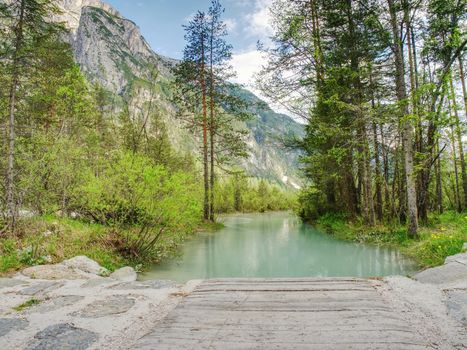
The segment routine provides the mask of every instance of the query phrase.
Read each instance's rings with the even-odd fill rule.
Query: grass
[[[398,248],[405,254],[413,259],[422,267],[430,267],[442,265],[447,256],[454,255],[462,252],[464,242],[467,242],[467,213],[458,213],[449,211],[440,215],[431,215],[427,224],[421,226],[419,232],[419,237],[416,239],[410,239],[407,235],[406,227],[396,223],[376,226],[371,228],[364,225],[360,222],[350,222],[340,215],[325,215],[316,221],[316,226],[326,232],[335,236],[340,239],[391,246]]]
[[[0,237],[0,275],[8,275],[29,266],[48,264],[55,264],[67,259],[77,256],[84,255],[94,260],[107,269],[113,271],[124,266],[131,266],[138,270],[144,269],[150,262],[145,265],[143,261],[130,259],[120,248],[112,230],[102,225],[88,223],[83,221],[53,216],[42,216],[21,222],[16,237]],[[165,247],[161,253],[161,259],[177,254],[177,248],[185,236],[181,235],[180,242],[172,242],[169,246]],[[216,231],[223,227],[222,223],[201,223],[198,231]]]
[[[14,311],[20,312],[33,306],[40,304],[40,300],[38,300],[33,298],[13,308]]]
[[[15,237],[0,238],[0,274],[5,275],[21,269],[28,266],[57,263],[74,256],[85,255],[94,260],[111,271],[126,265],[132,265],[131,261],[122,256],[107,242],[108,229],[100,225],[84,223],[76,220],[46,216],[32,219],[22,222]]]

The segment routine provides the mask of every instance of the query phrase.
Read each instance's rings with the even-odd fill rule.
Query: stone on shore
[[[55,265],[42,265],[30,267],[23,270],[22,274],[33,279],[52,280],[69,280],[86,279],[91,277],[87,276],[86,273],[74,270],[73,268],[64,265],[59,264]]]
[[[0,289],[6,288],[10,288],[15,287],[22,284],[26,284],[27,282],[15,279],[9,278],[0,278]]]
[[[50,326],[38,333],[34,337],[35,339],[25,350],[53,350],[57,349],[66,350],[85,350],[98,339],[98,335],[95,333],[84,329],[78,328],[70,324],[59,324]]]
[[[461,322],[463,326],[467,327],[467,290],[449,290],[445,292],[447,296],[446,305],[451,316]]]
[[[25,329],[28,325],[30,323],[26,320],[22,319],[18,319],[0,318],[0,337],[2,337],[12,331],[17,331]]]
[[[125,282],[132,282],[136,281],[137,277],[137,273],[136,272],[133,268],[129,267],[124,267],[122,268],[117,270],[111,274],[110,273],[110,278],[120,281]]]
[[[109,273],[107,269],[101,266],[95,261],[85,256],[79,256],[63,261],[61,264],[71,268],[79,270],[88,273],[96,275],[105,275]]]
[[[41,313],[41,314],[50,312],[58,310],[68,306],[74,305],[84,299],[84,296],[76,296],[72,295],[70,296],[62,296],[56,297],[50,300],[49,301],[33,307],[27,310],[28,313]]]
[[[135,305],[135,299],[130,297],[124,296],[116,295],[110,297],[106,299],[96,301],[88,305],[80,311],[72,314],[72,316],[77,316],[85,318],[97,318],[115,315],[122,314],[126,312]]]
[[[414,278],[420,282],[424,283],[437,284],[446,284],[459,282],[467,280],[467,253],[463,253],[447,258],[444,265],[437,267],[425,270],[415,275],[414,274]]]
[[[32,296],[46,293],[59,288],[63,286],[65,284],[62,282],[41,282],[35,284],[20,291],[19,294]]]

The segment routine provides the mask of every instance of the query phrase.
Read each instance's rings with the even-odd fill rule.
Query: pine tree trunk
[[[380,158],[379,146],[377,130],[377,125],[374,119],[372,123],[373,133],[374,159],[375,159],[375,180],[376,202],[374,207],[377,219],[381,222],[383,219],[383,213],[382,190],[381,163]],[[372,73],[370,71],[370,88],[372,92],[371,101],[372,109],[375,113],[376,106],[374,94],[375,87],[373,85]]]
[[[213,35],[211,32],[211,39],[210,70],[210,159],[211,164],[210,183],[210,221],[215,222],[214,202],[215,168],[215,112],[214,89],[214,78],[213,55]]]
[[[438,156],[435,166],[436,180],[436,207],[439,213],[442,214],[443,212],[443,203],[442,184],[441,163],[441,158],[442,157]],[[439,146],[439,141],[437,141],[436,147],[436,151],[438,155],[440,151]]]
[[[456,138],[457,142],[459,151],[459,161],[460,165],[462,182],[463,192],[464,197],[463,200],[460,200],[460,210],[467,209],[467,177],[465,159],[463,147],[462,136],[462,129],[459,115],[457,109],[457,105],[455,91],[452,76],[450,78],[451,95],[452,101],[452,106],[454,113],[455,121],[454,119],[455,125]]]
[[[452,159],[454,168],[455,182],[455,188],[454,186],[456,209],[458,212],[462,212],[462,199],[460,190],[458,165],[457,156],[456,143],[456,139],[455,126],[454,128],[455,120],[454,123],[451,123],[451,129],[450,140],[452,152]],[[455,105],[452,104],[451,99],[448,99],[449,112],[452,113],[453,111],[455,116],[457,113]],[[454,117],[451,113],[451,119]],[[456,119],[456,117],[453,118]]]
[[[376,221],[375,216],[374,204],[372,190],[372,185],[370,177],[370,154],[366,127],[367,125],[363,109],[362,86],[360,79],[360,71],[358,55],[356,48],[356,42],[355,27],[352,10],[352,0],[347,0],[347,14],[349,34],[352,50],[350,56],[350,60],[351,68],[354,74],[353,82],[353,86],[355,90],[354,95],[352,99],[358,110],[356,113],[358,128],[357,132],[359,140],[359,144],[358,149],[360,154],[359,165],[359,185],[361,188],[363,197],[361,203],[364,219],[367,225],[374,226]]]
[[[377,126],[375,122],[373,122],[373,138],[375,154],[375,181],[376,199],[375,208],[378,221],[383,221],[383,209],[382,188],[382,184],[381,165],[379,147],[377,131]]]
[[[404,7],[404,21],[406,26],[407,44],[407,48],[409,64],[410,90],[411,101],[412,103],[412,112],[417,122],[416,144],[419,152],[421,151],[422,135],[420,134],[422,126],[421,125],[421,119],[418,112],[418,106],[416,94],[416,84],[415,80],[416,78],[414,56],[414,52],[412,46],[412,33],[410,20],[409,7],[407,2]],[[420,166],[417,175],[417,181],[418,197],[417,195],[418,203],[418,214],[419,218],[422,222],[426,222],[428,218],[427,193],[428,189],[423,184],[425,180],[425,170],[423,166]]]
[[[205,52],[204,39],[203,37],[201,48],[201,58],[202,56],[201,69],[200,79],[202,94],[202,104],[203,120],[202,124],[203,132],[203,150],[204,182],[204,219],[209,221],[210,215],[210,205],[209,196],[210,192],[209,177],[208,147],[207,105],[206,79],[205,78]]]
[[[6,174],[6,190],[7,200],[8,222],[11,232],[15,231],[17,212],[15,194],[15,188],[14,184],[15,178],[15,122],[16,100],[16,96],[19,83],[19,76],[20,52],[23,46],[23,31],[26,1],[27,0],[22,0],[19,11],[19,17],[17,26],[14,31],[15,35],[14,50],[12,60],[12,78],[11,82],[8,102],[9,106],[9,113],[8,136],[9,141],[8,146],[8,162]]]
[[[393,0],[387,0],[390,14],[393,38],[393,48],[395,56],[396,80],[396,86],[397,96],[400,106],[400,117],[402,120],[402,136],[404,152],[405,175],[407,190],[407,204],[408,226],[408,233],[411,238],[418,236],[418,213],[416,188],[414,175],[413,154],[413,130],[411,122],[407,118],[409,113],[405,102],[407,98],[404,73],[404,63],[402,53],[402,48],[399,39],[400,38],[396,11]]]
[[[388,152],[386,148],[385,141],[383,126],[384,125],[380,124],[381,146],[382,155],[383,163],[384,187],[384,203],[385,211],[391,215],[394,213],[391,209],[391,204],[389,186],[389,165]]]

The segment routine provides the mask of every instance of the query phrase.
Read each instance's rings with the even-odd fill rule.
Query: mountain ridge
[[[134,21],[124,18],[116,9],[100,0],[60,0],[59,5],[63,13],[55,18],[64,23],[70,30],[69,40],[73,49],[76,61],[91,82],[96,82],[120,98],[128,100],[131,95],[131,109],[135,111],[141,109],[152,93],[153,66],[159,71],[155,87],[157,91],[156,100],[159,106],[170,137],[175,147],[183,152],[192,152],[196,141],[183,126],[181,121],[175,117],[175,107],[171,102],[170,83],[172,76],[169,66],[178,60],[159,55],[153,50],[141,33],[140,29]],[[298,153],[283,149],[278,143],[279,139],[292,132],[298,136],[303,135],[304,127],[289,116],[275,112],[269,107],[255,107],[252,111],[255,117],[244,125],[250,132],[246,140],[250,150],[250,157],[240,161],[240,165],[251,176],[266,179],[291,188],[301,188],[301,180],[298,168]],[[240,92],[256,105],[265,104],[260,98],[243,87],[239,87]]]

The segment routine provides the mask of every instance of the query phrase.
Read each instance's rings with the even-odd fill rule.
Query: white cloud
[[[234,32],[237,27],[238,23],[237,23],[236,19],[232,18],[228,18],[224,20],[224,24],[226,25],[226,28],[229,33]]]
[[[251,89],[254,89],[255,81],[254,75],[258,73],[265,64],[267,59],[264,53],[256,50],[252,50],[241,53],[233,54],[231,63],[234,69],[237,73],[236,82],[244,85]]]
[[[270,7],[274,0],[255,0],[255,6],[254,11],[246,16],[246,22],[247,24],[244,30],[249,36],[254,37],[260,37],[263,41],[273,33],[273,30],[271,24],[271,20]]]

